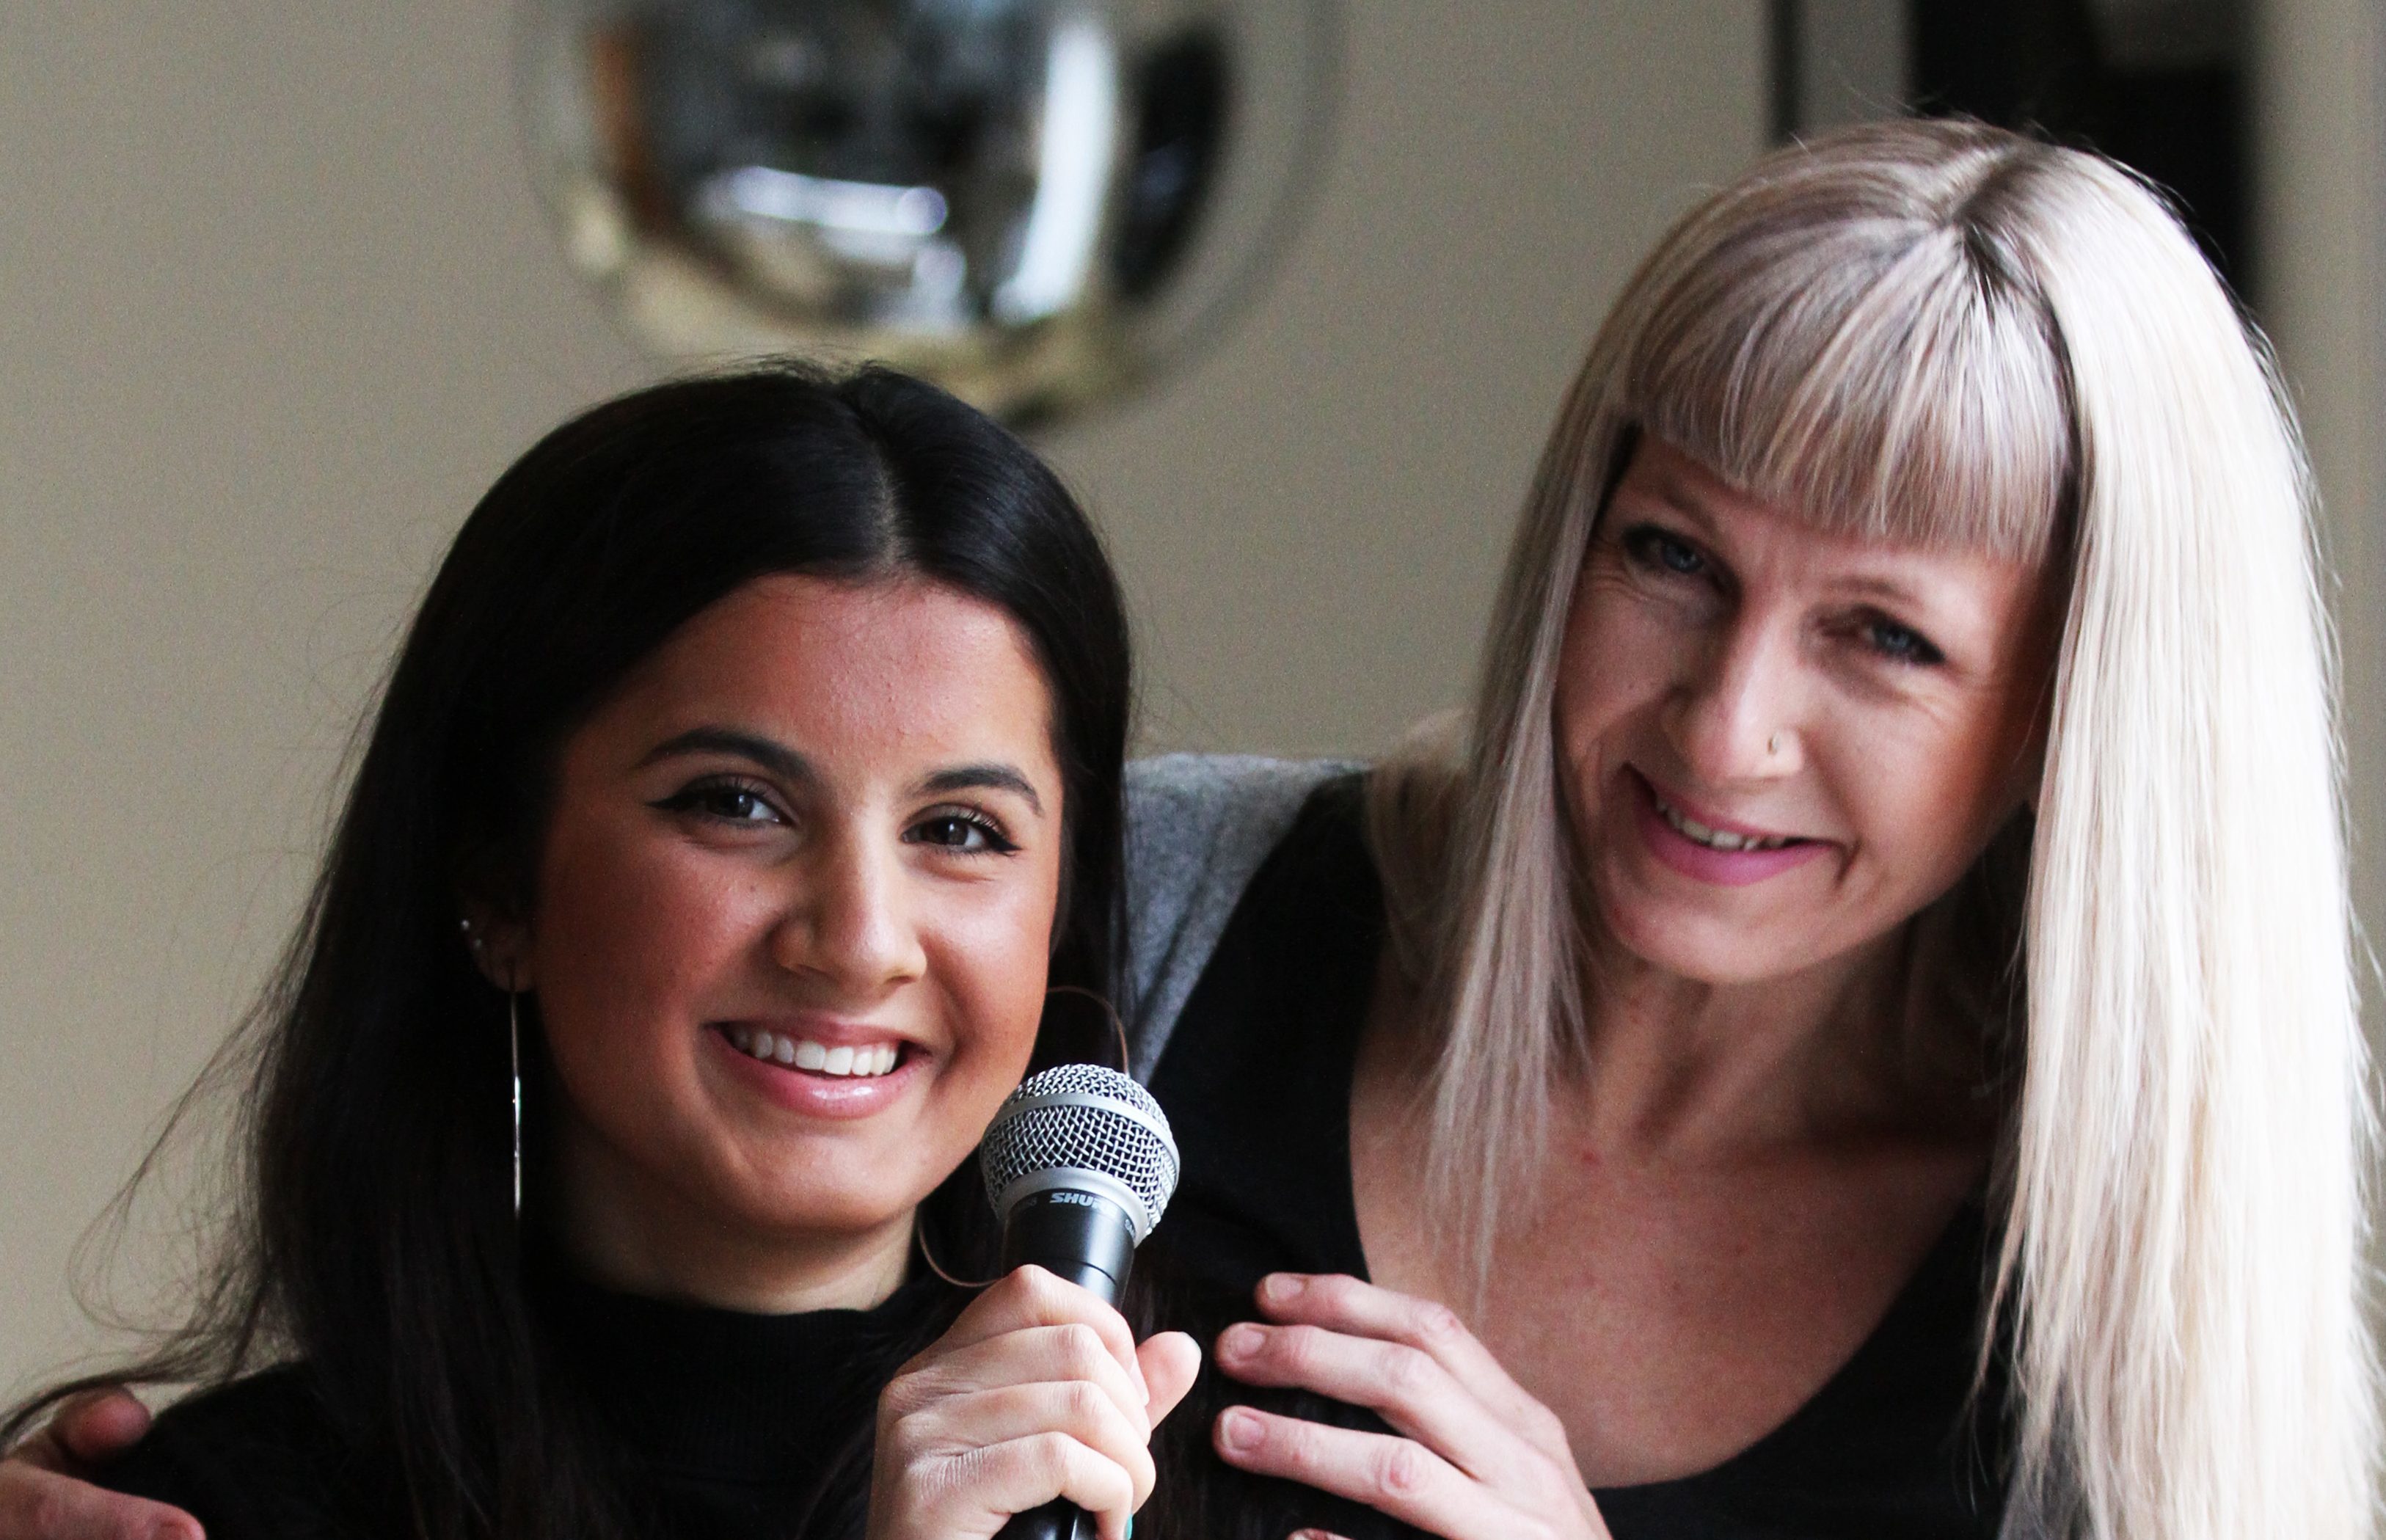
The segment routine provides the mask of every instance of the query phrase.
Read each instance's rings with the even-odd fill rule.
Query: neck
[[[1907,1116],[1909,1088],[1900,1085],[1906,1022],[1903,930],[1795,975],[1751,983],[1711,983],[1673,975],[1626,953],[1595,930],[1583,1001],[1591,1071],[1574,1108],[1577,1130],[1594,1146],[1620,1155],[1664,1158],[1724,1158],[1788,1143],[1808,1144]]]
[[[870,1308],[891,1296],[906,1277],[914,1211],[856,1231],[763,1233],[714,1213],[678,1192],[657,1190],[585,1129],[566,1118],[559,1141],[560,1236],[568,1256],[595,1282],[624,1293],[754,1314],[789,1314],[830,1308]]]

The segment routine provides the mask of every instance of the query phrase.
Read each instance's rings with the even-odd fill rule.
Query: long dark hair
[[[1004,430],[933,386],[879,369],[841,376],[785,365],[657,385],[597,407],[548,433],[497,481],[458,534],[398,654],[303,921],[248,1030],[239,1208],[192,1320],[144,1361],[43,1394],[7,1420],[0,1442],[82,1384],[120,1380],[220,1382],[279,1355],[307,1360],[349,1446],[366,1453],[424,1540],[607,1535],[627,1527],[584,1421],[563,1404],[522,1286],[523,1243],[512,1211],[506,1001],[471,965],[458,932],[460,895],[526,908],[560,745],[635,666],[696,613],[764,574],[802,573],[859,581],[915,575],[1001,608],[1029,637],[1048,683],[1063,786],[1065,845],[1051,980],[1114,998],[1122,883],[1121,773],[1131,706],[1128,641],[1121,597],[1095,532],[1052,473]],[[932,1196],[922,1219],[948,1267],[991,1272],[990,1223],[966,1165]],[[1059,1040],[1088,1019],[1083,1010],[1048,1009],[1037,1057],[1082,1057],[1098,1045]],[[857,1478],[849,1468],[822,1509],[849,1512]]]

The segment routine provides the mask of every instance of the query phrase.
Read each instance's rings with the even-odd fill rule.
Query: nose
[[[1686,768],[1704,785],[1722,786],[1780,780],[1795,774],[1802,767],[1802,679],[1795,628],[1745,610],[1704,637],[1704,645],[1691,652],[1671,695],[1665,717],[1666,730]]]
[[[770,936],[772,960],[791,972],[811,976],[834,985],[841,995],[865,1000],[923,976],[925,957],[898,848],[860,831],[843,830],[822,838],[802,871],[804,886]]]

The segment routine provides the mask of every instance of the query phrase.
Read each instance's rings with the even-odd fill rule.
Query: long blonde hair
[[[2018,1076],[2001,1164],[2002,1237],[1986,1327],[2011,1333],[2016,1446],[2007,1532],[2112,1540],[2336,1539],[2368,1534],[2377,1411],[2361,1289],[2368,1096],[2356,1008],[2327,629],[2311,545],[2311,490],[2297,435],[2267,354],[2160,198],[2111,162],[1971,123],[1902,121],[1854,129],[1776,153],[1678,223],[1629,282],[1563,407],[1512,549],[1455,780],[1437,794],[1415,761],[1382,776],[1375,822],[1396,917],[1434,917],[1412,941],[1440,1040],[1430,1085],[1427,1186],[1477,1270],[1531,1191],[1556,1095],[1590,1067],[1570,853],[1561,816],[1551,709],[1569,599],[1602,497],[1639,432],[1675,443],[1738,487],[1828,530],[2066,561],[2069,583],[2026,890],[2012,924],[1976,933],[1977,968],[2019,981]]]

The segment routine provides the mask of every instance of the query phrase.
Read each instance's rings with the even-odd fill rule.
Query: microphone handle
[[[1125,1216],[1105,1198],[1063,1187],[1022,1198],[1006,1218],[1000,1264],[1006,1273],[1023,1265],[1035,1264],[1084,1287],[1115,1308],[1124,1289],[1133,1258],[1135,1234]],[[998,1532],[997,1540],[1097,1540],[1099,1530],[1095,1518],[1062,1498],[1014,1516]]]

